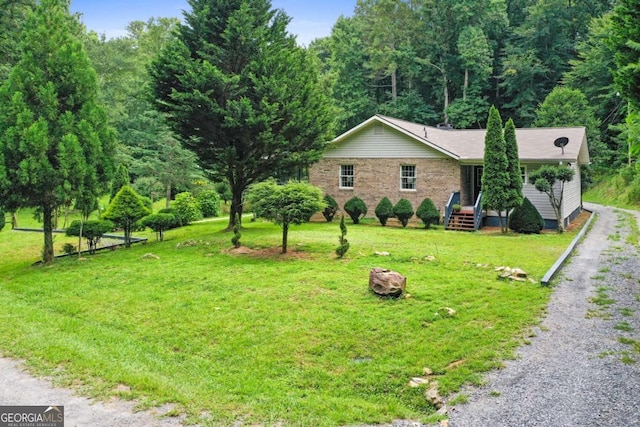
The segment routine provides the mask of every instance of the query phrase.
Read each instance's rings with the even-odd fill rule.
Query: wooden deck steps
[[[447,230],[468,231],[475,231],[474,222],[474,215],[473,210],[469,211],[461,210],[461,211],[452,213],[448,223],[446,227]]]

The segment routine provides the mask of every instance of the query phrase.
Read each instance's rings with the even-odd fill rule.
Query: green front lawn
[[[281,229],[266,222],[245,222],[241,242],[252,249],[251,253],[230,252],[232,233],[222,233],[226,221],[197,224],[168,232],[165,241],[100,253],[90,257],[59,260],[52,266],[30,266],[38,258],[43,236],[4,229],[0,234],[3,255],[0,261],[0,353],[25,359],[35,372],[53,376],[59,384],[81,387],[83,393],[101,398],[115,395],[138,400],[141,408],[172,402],[192,420],[209,425],[230,425],[238,419],[249,425],[334,426],[391,422],[395,419],[429,420],[436,411],[424,400],[424,388],[412,388],[407,384],[427,367],[435,372],[442,395],[458,390],[465,383],[479,383],[482,372],[501,366],[536,322],[549,299],[551,289],[539,286],[539,280],[576,234],[503,235],[347,224],[351,250],[339,261],[334,254],[339,234],[338,223],[313,223],[291,228],[288,256],[278,255]],[[368,272],[378,265],[407,275],[409,296],[396,300],[381,300],[368,291]],[[495,266],[521,267],[537,280],[536,284],[498,281]],[[443,316],[443,306],[456,311],[452,317]],[[375,251],[389,251],[389,257],[374,256]]]

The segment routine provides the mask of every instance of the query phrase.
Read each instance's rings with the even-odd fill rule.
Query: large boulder
[[[379,296],[392,297],[399,297],[404,291],[406,287],[406,277],[397,272],[382,268],[377,267],[370,270],[369,285],[370,289]]]

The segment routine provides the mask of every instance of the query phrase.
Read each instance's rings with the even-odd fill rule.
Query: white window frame
[[[340,165],[339,176],[339,189],[353,189],[355,182],[355,168],[353,164],[346,164]],[[351,186],[347,185],[343,185],[350,183],[346,180],[350,180]],[[350,167],[350,175],[349,173],[349,169]]]
[[[521,176],[523,184],[527,184],[527,166],[520,165]]]
[[[417,191],[417,170],[416,165],[400,165],[400,191]],[[411,169],[413,174],[407,174],[406,172],[410,171]]]

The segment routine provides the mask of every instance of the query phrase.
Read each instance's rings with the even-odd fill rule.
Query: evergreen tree
[[[20,58],[0,88],[0,146],[10,187],[8,191],[7,208],[30,207],[42,215],[44,231],[43,261],[53,261],[53,216],[56,209],[75,198],[88,199],[90,194],[94,197],[106,190],[105,183],[109,182],[113,167],[112,159],[115,148],[114,131],[108,127],[105,111],[97,102],[98,86],[96,75],[85,52],[83,45],[77,38],[79,23],[69,13],[67,0],[42,0],[25,22],[20,45]]]
[[[102,218],[113,222],[118,227],[123,229],[125,240],[125,247],[129,248],[131,244],[131,234],[138,221],[152,212],[145,206],[143,199],[128,185],[121,188],[102,216]]]
[[[129,174],[128,169],[125,165],[121,163],[118,167],[113,180],[111,187],[110,199],[109,200],[110,202],[114,199],[116,194],[119,192],[122,187],[130,185],[130,178]]]
[[[485,138],[484,165],[482,179],[482,202],[484,208],[497,211],[501,227],[503,233],[507,231],[506,223],[503,219],[502,212],[509,208],[509,195],[510,179],[508,170],[509,164],[506,152],[506,147],[503,133],[502,122],[499,111],[492,105],[489,114]]]
[[[432,224],[437,223],[440,217],[440,213],[433,202],[430,198],[425,198],[421,203],[416,211],[416,216],[422,220],[424,224],[426,229],[429,229]]]
[[[508,162],[509,188],[508,186],[507,205],[507,210],[515,208],[521,205],[523,201],[523,183],[521,170],[520,166],[515,124],[511,118],[510,118],[505,125],[504,131],[505,149]]]
[[[564,188],[566,183],[573,180],[575,171],[566,165],[553,166],[555,165],[545,165],[529,174],[529,179],[538,191],[547,194],[550,203],[556,216],[557,222],[557,232],[564,232],[564,224],[562,216],[562,207],[564,195]]]
[[[375,215],[379,220],[382,226],[386,225],[388,218],[393,217],[393,204],[387,197],[383,197],[377,206],[375,210]]]
[[[324,208],[323,195],[320,189],[305,182],[291,181],[284,185],[277,185],[273,179],[253,185],[247,197],[251,203],[253,212],[259,217],[268,219],[282,226],[283,233],[282,238],[282,253],[286,255],[288,244],[288,232],[291,224],[298,225],[309,221],[313,215]]]
[[[269,0],[190,0],[191,12],[185,14],[185,23],[179,26],[177,39],[168,43],[151,67],[152,87],[158,109],[171,114],[170,125],[186,146],[197,154],[202,165],[218,177],[227,179],[233,195],[229,215],[229,230],[242,213],[243,207],[242,193],[252,184],[295,167],[307,165],[319,159],[322,150],[332,131],[332,116],[328,95],[319,83],[318,68],[314,56],[296,45],[295,38],[287,33],[286,28],[290,20],[282,10],[272,10]]]

